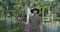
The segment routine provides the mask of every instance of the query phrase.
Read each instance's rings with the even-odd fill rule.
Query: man
[[[31,10],[31,13],[34,15],[29,18],[29,23],[31,30],[31,32],[42,32],[42,26],[41,25],[42,21],[42,17],[38,16],[39,12],[39,9],[35,8]],[[39,26],[40,24],[40,28]]]
[[[10,32],[11,26],[11,19],[10,18],[12,17],[8,16],[7,15],[6,19],[7,31],[8,32]]]

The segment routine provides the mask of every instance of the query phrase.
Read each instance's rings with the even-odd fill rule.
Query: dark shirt
[[[41,24],[42,20],[42,18],[38,16],[31,16],[29,19],[32,31],[35,32],[39,32],[39,24]]]

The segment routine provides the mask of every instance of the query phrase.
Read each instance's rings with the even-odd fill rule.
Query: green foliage
[[[4,1],[0,3],[0,7],[1,9],[0,10],[7,10],[7,6],[8,6],[8,10],[13,10],[13,12],[12,13],[13,15],[20,16],[20,15],[25,14],[26,15],[26,11],[27,11],[27,3],[30,3],[30,6],[31,8],[37,8],[40,9],[40,12],[42,7],[42,11],[44,10],[44,11],[46,11],[46,9],[50,9],[48,7],[51,6],[51,8],[55,8],[56,5],[57,3],[57,1],[53,1],[50,3],[49,2],[46,2],[44,0],[29,0],[29,2],[28,2],[28,0],[4,0]],[[45,9],[45,8],[47,8]],[[2,4],[2,5],[1,5]],[[51,10],[52,10],[52,9]],[[53,9],[54,10],[54,9]],[[24,15],[23,15],[24,16]]]

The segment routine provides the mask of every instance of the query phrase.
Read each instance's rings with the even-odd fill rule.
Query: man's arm
[[[44,26],[43,28],[44,23],[41,23],[40,26],[40,32],[43,32],[44,30]]]

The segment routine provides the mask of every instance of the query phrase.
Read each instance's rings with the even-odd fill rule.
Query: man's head
[[[39,14],[39,9],[35,8],[31,10],[31,13],[35,14]]]
[[[6,16],[10,18],[12,16]]]

